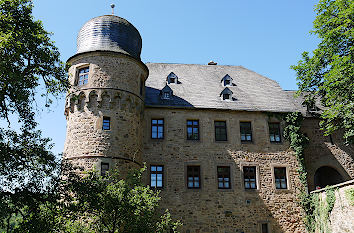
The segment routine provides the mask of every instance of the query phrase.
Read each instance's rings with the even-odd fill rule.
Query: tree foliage
[[[66,202],[71,204],[67,209],[71,217],[66,226],[84,229],[88,232],[136,233],[149,232],[176,232],[180,222],[173,222],[168,211],[161,213],[158,207],[160,199],[159,192],[143,184],[141,180],[142,174],[145,168],[138,170],[134,170],[124,179],[121,178],[117,169],[113,169],[105,177],[100,176],[98,172],[92,171],[88,172],[83,178],[68,178],[69,185],[67,189],[73,194],[67,197],[72,198]]]
[[[36,125],[33,119],[34,115],[32,110],[36,88],[43,82],[47,90],[44,94],[49,98],[51,94],[55,96],[65,91],[68,85],[65,75],[64,65],[60,59],[60,55],[58,50],[50,39],[50,35],[43,27],[41,21],[35,20],[32,15],[32,1],[28,0],[0,0],[0,80],[0,117],[8,119],[9,114],[14,113],[18,114],[20,120],[33,126]],[[50,98],[47,102],[50,103]]]
[[[302,53],[302,58],[297,65],[291,67],[296,71],[299,88],[299,92],[304,93],[308,100],[311,101],[317,96],[319,96],[325,109],[322,115],[323,120],[321,124],[327,135],[337,130],[343,130],[346,142],[354,143],[354,67],[353,63],[354,55],[353,41],[354,31],[354,0],[321,0],[315,8],[317,15],[313,25],[314,29],[311,33],[317,35],[321,40],[317,48],[313,52],[312,56],[307,52]]]
[[[53,192],[42,195],[43,199],[39,201],[33,197],[35,204],[23,205],[22,201],[19,203],[13,202],[12,208],[20,208],[19,214],[13,214],[8,222],[4,222],[2,226],[8,232],[70,232],[75,233],[98,232],[121,233],[154,233],[152,232],[165,233],[176,232],[180,223],[172,221],[170,214],[167,209],[164,213],[157,207],[160,200],[159,193],[142,183],[141,178],[144,168],[140,170],[134,170],[123,180],[119,174],[117,169],[113,169],[110,173],[103,177],[97,172],[93,170],[84,173],[84,176],[78,175],[84,171],[77,173],[80,169],[71,167],[68,163],[62,174],[65,179],[57,179]]]
[[[52,200],[51,188],[52,190],[51,177],[55,177],[59,164],[54,154],[50,151],[51,147],[50,140],[41,136],[41,132],[36,130],[37,124],[35,120],[35,96],[41,94],[46,97],[46,105],[50,104],[52,99],[65,91],[68,86],[64,64],[60,60],[60,55],[50,38],[50,34],[43,27],[41,22],[33,18],[32,13],[33,6],[31,0],[0,0],[0,119],[6,127],[0,128],[0,226],[7,226],[6,230],[11,230],[10,222],[15,223],[29,216],[38,212],[40,204]],[[18,120],[19,130],[11,127]],[[44,91],[40,91],[40,86],[45,87]]]

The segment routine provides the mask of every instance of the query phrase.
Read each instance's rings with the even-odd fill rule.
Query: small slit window
[[[88,83],[89,67],[83,67],[85,68],[80,68],[78,73],[79,73],[78,81],[78,85],[80,86]]]
[[[141,79],[140,81],[140,95],[142,96],[143,95],[144,83]]]
[[[109,163],[107,163],[101,162],[101,176],[106,176],[108,171],[109,171]]]
[[[110,117],[108,117],[104,116],[103,119],[102,129],[105,130],[110,130]]]

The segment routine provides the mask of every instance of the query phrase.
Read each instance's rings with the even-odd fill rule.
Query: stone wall
[[[239,232],[252,233],[261,232],[261,223],[268,223],[272,233],[285,232],[306,232],[302,221],[303,213],[301,208],[298,204],[297,194],[299,191],[300,183],[297,172],[298,164],[294,154],[289,148],[288,143],[269,143],[268,122],[278,120],[269,118],[267,114],[256,112],[247,112],[225,111],[146,108],[144,124],[144,158],[148,165],[163,165],[165,170],[164,177],[164,187],[161,192],[162,198],[162,207],[170,210],[175,218],[181,219],[184,224],[181,232]],[[242,166],[253,165],[257,167],[258,177],[258,190],[245,190],[243,181]],[[187,165],[199,165],[201,169],[201,188],[194,190],[188,189],[186,185],[186,169]],[[217,166],[231,166],[231,189],[227,190],[217,189]],[[273,171],[273,166],[283,166],[287,168],[288,180],[288,190],[275,190]],[[165,118],[165,139],[151,139],[150,125],[153,118]],[[196,141],[186,140],[186,120],[199,120],[200,128],[200,140]],[[228,141],[224,142],[215,141],[214,132],[214,120],[222,120],[227,122],[227,129]],[[250,143],[240,143],[240,121],[251,121],[254,141]]]
[[[309,144],[305,149],[305,163],[306,169],[308,173],[308,184],[310,190],[314,190],[315,186],[314,182],[317,169],[326,166],[333,168],[340,173],[344,180],[343,181],[354,179],[354,148],[351,146],[344,145],[341,133],[339,133],[332,135],[332,139],[328,136],[324,136],[323,132],[320,128],[319,123],[320,120],[315,118],[305,118],[302,125],[302,131],[310,138]]]
[[[329,219],[328,226],[332,233],[337,233],[354,232],[354,207],[353,198],[351,201],[348,194],[348,190],[353,190],[354,193],[354,180],[346,182],[331,187],[335,189],[335,203],[333,209],[330,214]],[[324,202],[326,199],[326,189],[317,190],[311,193],[319,193],[320,199]],[[322,233],[317,229],[316,233]]]

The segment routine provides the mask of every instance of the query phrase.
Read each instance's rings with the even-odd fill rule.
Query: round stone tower
[[[67,119],[67,132],[63,158],[87,169],[95,167],[103,173],[108,169],[116,165],[123,171],[127,168],[136,167],[142,165],[142,143],[143,131],[142,122],[144,107],[144,101],[145,81],[148,75],[148,68],[141,62],[140,57],[142,42],[139,32],[133,25],[123,18],[111,14],[90,19],[81,29],[77,38],[77,53],[67,60],[71,66],[69,70],[69,79],[71,86],[66,98],[65,112]]]

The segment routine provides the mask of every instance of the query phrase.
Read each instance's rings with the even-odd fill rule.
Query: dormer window
[[[164,95],[163,99],[164,98],[165,99],[169,99],[170,97],[170,93],[169,92],[165,92]]]
[[[223,84],[223,86],[232,86],[232,84],[233,86],[232,81],[233,80],[228,74],[224,76],[221,81]]]
[[[229,100],[230,98],[230,94],[223,94],[223,100]]]
[[[232,96],[233,92],[228,88],[227,87],[221,92],[220,96],[222,96],[222,99],[225,100],[232,100]]]
[[[161,91],[161,98],[164,99],[171,99],[171,98],[173,94],[173,92],[171,88],[166,84],[166,85]]]
[[[168,84],[175,83],[177,84],[178,82],[178,76],[172,72],[167,76],[167,82]]]
[[[307,108],[307,112],[316,112],[320,111],[320,108],[317,107],[315,103],[315,101],[307,101],[307,100],[303,102],[302,105],[303,106]]]

